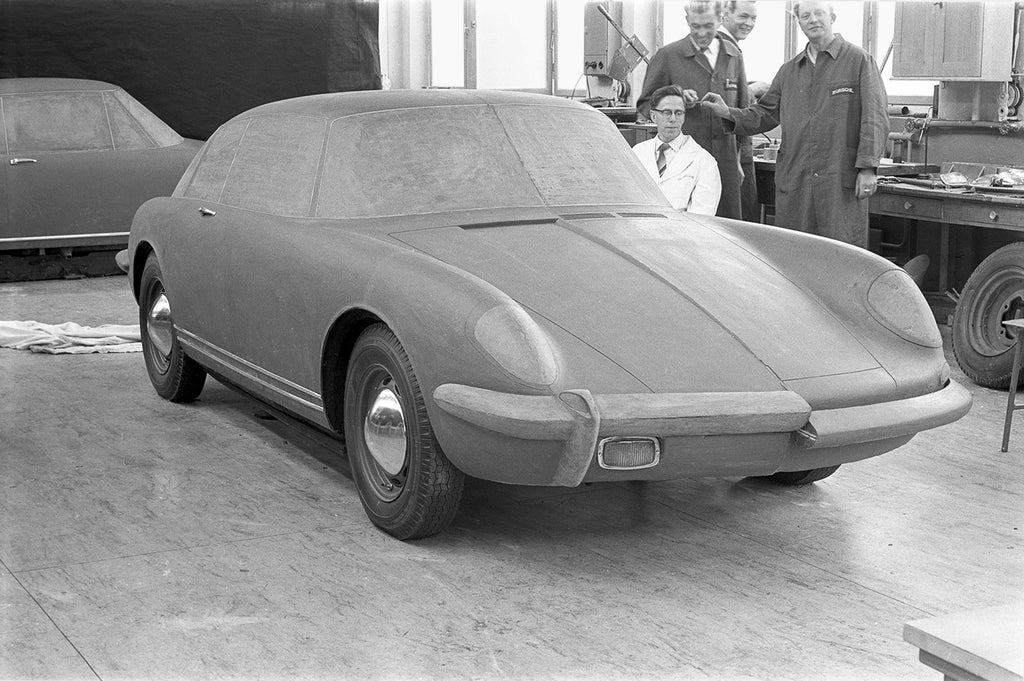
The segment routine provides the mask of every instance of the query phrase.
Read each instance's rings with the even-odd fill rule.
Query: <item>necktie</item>
[[[659,176],[662,176],[667,166],[666,150],[670,148],[670,144],[666,142],[660,145],[658,149],[657,162],[656,160]]]

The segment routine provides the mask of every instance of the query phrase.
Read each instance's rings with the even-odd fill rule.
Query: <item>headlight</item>
[[[868,308],[874,319],[891,331],[902,338],[916,344],[932,348],[942,347],[942,339],[927,302],[917,286],[905,271],[896,268],[885,272],[877,277],[870,286],[867,295]]]
[[[487,355],[503,369],[519,380],[532,385],[545,386],[552,384],[557,376],[557,362],[553,351],[545,335],[531,317],[519,306],[511,303],[496,306],[487,311],[477,320],[474,330],[474,338]]]

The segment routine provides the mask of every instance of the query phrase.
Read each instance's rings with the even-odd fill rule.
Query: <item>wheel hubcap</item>
[[[1024,316],[1024,290],[1020,285],[1022,272],[1019,268],[1008,268],[993,277],[979,295],[970,319],[970,326],[972,347],[980,354],[987,356],[996,356],[1009,350],[1014,345],[1015,337],[1001,322]]]
[[[147,334],[150,344],[155,351],[153,359],[160,359],[164,365],[169,360],[173,345],[173,322],[169,302],[165,294],[161,291],[159,295],[155,297],[148,313],[147,324]]]
[[[404,467],[407,447],[405,422],[401,403],[397,395],[390,387],[381,386],[374,397],[364,421],[364,439],[368,450],[378,465],[390,476],[397,476]]]

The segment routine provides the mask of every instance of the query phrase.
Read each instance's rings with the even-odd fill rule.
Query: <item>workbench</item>
[[[907,218],[911,220],[938,223],[940,231],[939,292],[950,289],[950,225],[961,225],[1008,230],[1024,235],[1024,194],[1018,190],[1013,192],[997,192],[998,188],[990,188],[985,191],[926,187],[900,182],[879,182],[877,193],[869,199],[869,210],[871,214]]]

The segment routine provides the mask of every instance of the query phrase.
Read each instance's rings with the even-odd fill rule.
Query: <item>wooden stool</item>
[[[1001,451],[1007,453],[1012,418],[1014,410],[1024,409],[1024,404],[1016,404],[1017,388],[1019,381],[1024,350],[1024,319],[1015,319],[1002,322],[1004,326],[1013,328],[1016,332],[1016,344],[1014,354],[1013,366],[1009,388]]]

